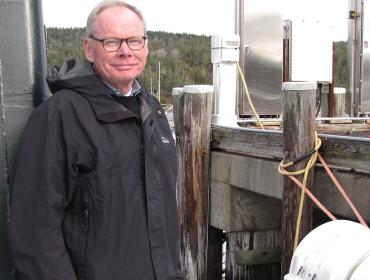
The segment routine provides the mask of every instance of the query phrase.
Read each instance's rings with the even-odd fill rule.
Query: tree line
[[[177,87],[182,87],[189,84],[212,84],[211,41],[209,36],[203,36],[181,33],[172,33],[156,31],[147,31],[149,43],[149,54],[147,64],[145,70],[139,79],[145,88],[155,94],[158,90],[158,77],[160,77],[161,96],[165,99],[171,95],[172,88]],[[47,61],[49,66],[62,64],[64,60],[71,58],[80,59],[84,58],[82,46],[82,42],[84,35],[84,28],[47,28]],[[335,42],[336,56],[334,62],[335,76],[335,86],[347,87],[347,42]],[[160,61],[160,74],[158,70]]]

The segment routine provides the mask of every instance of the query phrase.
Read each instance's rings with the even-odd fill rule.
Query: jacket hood
[[[57,91],[61,89],[71,89],[80,93],[88,93],[89,95],[93,92],[97,93],[96,90],[101,88],[105,91],[102,87],[101,80],[96,75],[94,71],[91,63],[86,60],[77,61],[73,59],[67,61],[61,66],[54,66],[48,71],[47,80],[51,93],[55,93]]]
[[[72,59],[65,62],[61,67],[55,66],[48,71],[47,82],[52,94],[64,89],[73,91],[80,94],[87,99],[93,108],[98,119],[105,122],[111,122],[130,117],[132,117],[132,113],[120,104],[116,102],[108,92],[106,87],[100,78],[95,73],[91,63],[86,60],[77,61]],[[141,95],[141,99],[143,99],[144,95]]]

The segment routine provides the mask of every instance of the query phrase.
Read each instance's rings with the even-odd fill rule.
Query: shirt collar
[[[134,79],[132,85],[131,89],[128,92],[124,93],[107,82],[103,80],[102,80],[105,85],[108,89],[110,93],[110,94],[120,96],[137,96],[141,89],[141,87],[139,83],[138,83],[136,79]]]

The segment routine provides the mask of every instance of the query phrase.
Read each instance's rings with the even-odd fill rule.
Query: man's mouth
[[[120,70],[129,70],[133,68],[136,64],[114,64],[116,65],[112,65],[115,69]]]

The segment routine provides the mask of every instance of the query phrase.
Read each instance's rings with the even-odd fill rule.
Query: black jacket
[[[176,202],[176,158],[174,142],[163,109],[157,100],[144,91],[139,93],[141,119],[139,123],[134,114],[113,99],[102,82],[95,74],[88,61],[69,61],[59,70],[54,72],[54,76],[48,83],[54,94],[33,112],[25,129],[17,163],[14,181],[11,183],[10,200],[9,241],[17,280],[126,280],[182,279],[179,260],[178,221]],[[138,133],[137,124],[141,125],[141,138]]]

